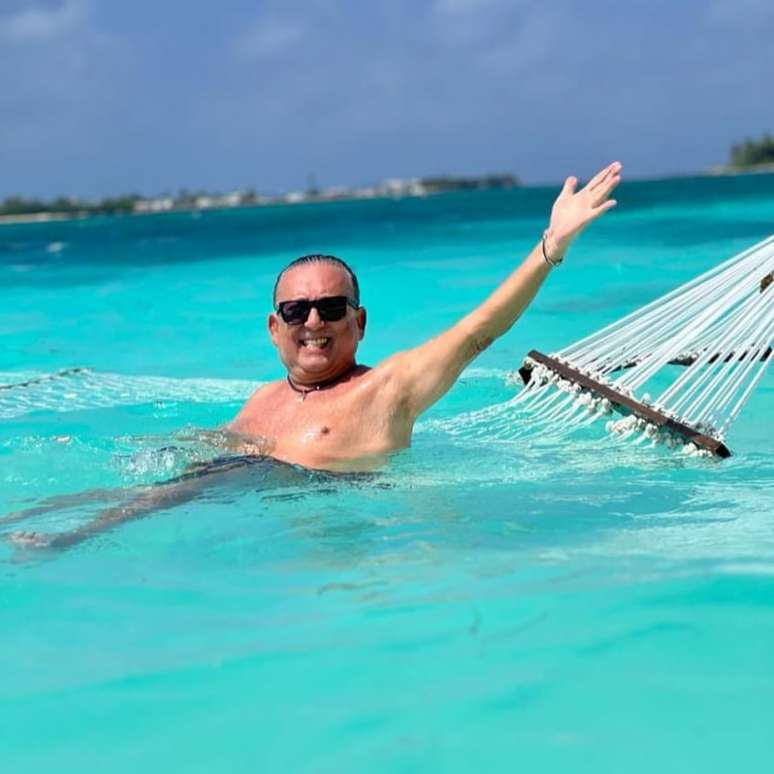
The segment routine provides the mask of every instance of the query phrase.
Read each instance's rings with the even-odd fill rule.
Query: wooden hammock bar
[[[531,350],[526,357],[547,367],[563,378],[593,392],[600,397],[605,398],[623,414],[632,414],[658,427],[679,435],[689,442],[722,458],[731,457],[731,452],[722,442],[660,412],[608,386],[553,358],[535,350]],[[520,376],[526,385],[531,379],[532,366],[526,362],[519,370]]]

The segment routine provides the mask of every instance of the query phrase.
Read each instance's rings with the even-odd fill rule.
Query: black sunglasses
[[[341,320],[346,314],[347,306],[358,309],[358,303],[346,296],[332,296],[313,300],[301,299],[284,301],[277,304],[276,311],[287,325],[299,325],[306,322],[312,308],[316,308],[322,321],[331,322]]]

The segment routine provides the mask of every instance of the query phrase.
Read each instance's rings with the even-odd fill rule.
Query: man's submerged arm
[[[200,478],[192,477],[184,480],[176,480],[138,489],[136,494],[127,501],[103,510],[92,520],[74,529],[64,532],[50,534],[31,531],[20,531],[9,534],[10,541],[21,547],[62,549],[71,547],[99,534],[106,532],[125,522],[145,517],[155,512],[164,510],[194,500],[206,485]]]
[[[401,353],[391,359],[410,412],[415,417],[442,397],[455,382],[465,367],[497,338],[507,332],[533,299],[551,269],[543,256],[544,245],[550,260],[559,261],[583,228],[617,203],[608,196],[620,181],[621,164],[615,162],[601,171],[582,189],[576,193],[577,179],[568,178],[552,209],[550,224],[544,242],[537,244],[524,261],[483,303],[449,329],[417,348]]]

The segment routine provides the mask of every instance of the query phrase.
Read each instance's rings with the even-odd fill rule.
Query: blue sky
[[[249,185],[267,193],[302,188],[312,172],[321,186],[375,182],[387,177],[510,171],[533,183],[587,174],[610,159],[621,158],[630,177],[699,171],[726,160],[732,141],[774,130],[774,2],[770,0],[649,1],[575,0],[327,0],[283,1],[207,0],[0,0],[0,194],[95,196],[130,191],[152,194],[187,187],[226,190]]]

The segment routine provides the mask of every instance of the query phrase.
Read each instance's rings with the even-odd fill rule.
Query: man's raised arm
[[[413,416],[417,416],[447,392],[467,365],[497,338],[508,331],[534,297],[553,265],[558,264],[573,241],[588,224],[617,204],[608,197],[620,181],[621,163],[615,162],[594,176],[584,188],[576,192],[577,180],[573,177],[568,178],[553,206],[549,226],[542,241],[537,244],[524,261],[483,303],[449,329],[424,344],[395,356],[391,361],[408,409]]]

